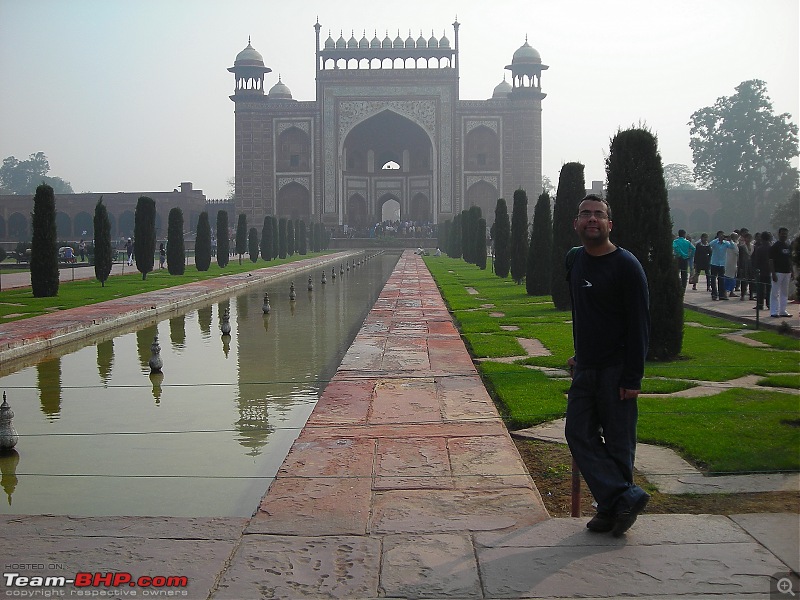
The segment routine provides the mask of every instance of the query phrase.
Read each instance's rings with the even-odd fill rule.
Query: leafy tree
[[[268,215],[264,217],[262,229],[261,240],[260,244],[261,256],[264,261],[268,261],[272,260],[272,230],[271,217]]]
[[[170,211],[168,216],[167,249],[167,260],[168,272],[172,275],[183,275],[185,271],[185,247],[183,229],[183,215],[182,210],[178,207],[173,207]]]
[[[203,272],[209,269],[211,262],[211,231],[208,212],[202,211],[198,220],[195,245],[195,265],[198,271]]]
[[[323,226],[321,222],[317,222],[313,224],[313,233],[314,247],[316,252],[322,251],[323,241]]]
[[[253,227],[249,229],[248,236],[248,249],[250,258],[253,263],[257,262],[259,253],[259,244],[258,233],[257,228]]]
[[[698,187],[695,182],[692,170],[689,166],[677,163],[672,163],[664,166],[664,175],[666,186],[668,190],[696,190]]]
[[[534,211],[534,217],[529,246],[526,279],[526,291],[528,295],[546,295],[550,294],[552,262],[552,248],[553,244],[552,235],[551,199],[548,192],[544,191],[538,198]]]
[[[138,199],[134,215],[134,251],[137,269],[142,273],[144,281],[148,272],[153,270],[156,245],[155,225],[156,211],[155,201],[151,198],[146,196],[142,196]]]
[[[800,191],[795,191],[786,202],[778,205],[773,212],[770,222],[774,231],[781,227],[786,227],[792,233],[796,233],[800,231]]]
[[[755,79],[741,82],[733,96],[718,98],[714,105],[697,110],[691,117],[690,142],[695,166],[694,171],[696,179],[717,192],[730,221],[753,223],[757,216],[764,225],[776,204],[786,198],[798,188],[798,170],[791,165],[791,160],[798,155],[798,126],[790,121],[790,113],[775,115],[765,82]]]
[[[476,246],[477,254],[476,259],[476,264],[481,270],[485,270],[487,263],[486,240],[485,234],[486,228],[486,221],[482,216],[478,221],[477,229],[480,233],[480,236],[476,236]]]
[[[297,224],[297,237],[298,253],[301,255],[306,255],[308,250],[307,245],[307,236],[306,225],[304,220],[299,220]]]
[[[287,219],[287,256],[293,256],[295,249],[295,228],[294,223],[292,219]]]
[[[513,197],[512,219],[511,223],[510,256],[510,269],[513,280],[519,285],[524,280],[526,273],[526,264],[528,252],[528,224],[527,211],[528,199],[525,190],[520,188],[515,191]]]
[[[245,213],[241,213],[238,218],[235,240],[235,252],[239,257],[239,264],[242,265],[242,256],[246,253],[248,248],[247,243],[248,228],[247,227],[247,218]]]
[[[279,248],[278,256],[282,259],[287,257],[288,248],[287,229],[287,218],[280,218],[278,224]]]
[[[228,265],[230,254],[230,245],[228,234],[229,227],[228,220],[228,214],[226,210],[220,210],[217,212],[216,225],[217,251],[217,263],[222,268]]]
[[[672,250],[672,225],[663,170],[656,137],[647,129],[634,128],[618,132],[611,142],[610,153],[606,161],[608,203],[613,211],[612,243],[631,251],[643,266],[647,278],[650,297],[651,331],[648,358],[652,360],[667,360],[675,358],[680,352],[683,338],[683,296],[679,281],[677,266]]]
[[[96,277],[103,287],[111,272],[113,263],[111,232],[110,222],[107,209],[101,196],[96,206],[93,220],[94,236],[94,267]]]
[[[21,195],[33,194],[40,183],[45,183],[51,186],[56,194],[74,193],[70,184],[59,177],[51,177],[47,176],[50,166],[47,158],[44,153],[39,152],[30,155],[27,160],[21,161],[13,156],[5,158],[0,169],[0,187],[9,193]]]
[[[33,297],[50,297],[57,296],[59,287],[58,240],[56,222],[55,198],[53,188],[46,184],[41,184],[36,189],[32,219],[32,237],[30,267],[30,272]]]
[[[570,162],[563,165],[560,173],[556,199],[553,215],[553,230],[552,237],[553,241],[551,277],[551,294],[556,310],[570,310],[571,302],[568,283],[566,279],[565,264],[565,258],[569,250],[580,243],[579,239],[574,230],[573,224],[577,214],[577,209],[580,201],[585,195],[584,165],[576,162]]]
[[[493,238],[494,242],[495,254],[494,267],[496,275],[502,278],[508,277],[510,266],[510,244],[511,226],[507,210],[507,205],[505,199],[501,198],[497,201],[495,212],[495,218]]]

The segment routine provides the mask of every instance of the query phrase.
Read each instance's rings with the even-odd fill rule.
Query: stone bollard
[[[263,314],[269,314],[271,309],[270,303],[269,300],[269,296],[267,292],[265,292],[262,306],[262,310]]]
[[[327,283],[326,274],[324,270],[323,269],[321,281],[322,284],[326,284]]]
[[[163,360],[160,354],[161,350],[158,340],[158,335],[156,334],[150,348],[151,352],[151,356],[148,363],[151,370],[151,374],[158,373],[162,373],[163,364]]]
[[[17,444],[19,437],[12,423],[14,413],[7,402],[5,390],[3,396],[3,401],[0,407],[0,449],[11,449]]]
[[[312,276],[309,275],[308,281],[307,288],[309,292],[313,291],[313,285]]]
[[[295,301],[296,299],[296,294],[294,282],[291,282],[290,286],[290,290],[289,297],[290,301]]]

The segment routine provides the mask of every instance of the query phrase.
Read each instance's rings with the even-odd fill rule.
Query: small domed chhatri
[[[268,95],[270,99],[285,99],[289,100],[292,99],[292,95],[290,89],[282,82],[280,74],[279,79],[277,83],[271,88]]]
[[[496,99],[507,98],[509,93],[512,92],[512,88],[511,84],[506,81],[505,75],[503,81],[498,84],[493,90],[492,99]]]
[[[538,51],[529,45],[526,35],[526,40],[522,46],[514,52],[512,59],[512,65],[523,64],[529,64],[533,63],[537,64],[541,64],[541,57]]]

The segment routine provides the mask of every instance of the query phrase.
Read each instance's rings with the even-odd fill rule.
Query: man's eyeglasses
[[[603,211],[591,211],[586,210],[578,212],[578,219],[588,219],[594,216],[598,220],[604,220],[608,219],[608,214]]]

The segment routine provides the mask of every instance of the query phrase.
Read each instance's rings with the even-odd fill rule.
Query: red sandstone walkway
[[[388,597],[443,596],[474,597],[479,588],[472,532],[511,532],[549,518],[544,505],[455,328],[433,280],[420,257],[406,251],[289,454],[251,522],[214,598],[258,598],[266,588],[276,598],[312,597],[318,594],[357,598],[378,596],[378,585]],[[425,571],[436,571],[438,576],[426,581]]]

